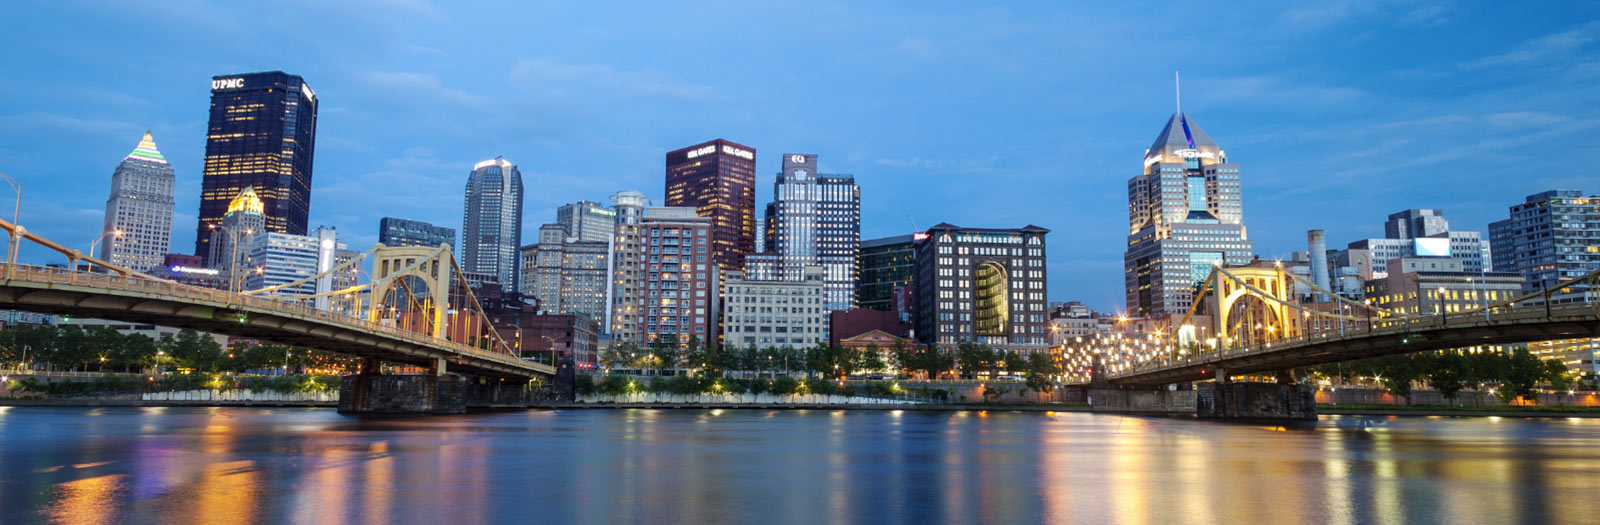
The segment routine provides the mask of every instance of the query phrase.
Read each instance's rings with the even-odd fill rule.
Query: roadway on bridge
[[[55,268],[17,265],[11,278],[0,282],[0,309],[4,309],[84,317],[181,328],[245,338],[426,367],[444,359],[447,371],[488,377],[521,379],[554,375],[554,367],[531,362],[507,354],[492,352],[360,319],[264,297],[249,296],[140,277],[71,271]]]
[[[1273,373],[1289,369],[1398,354],[1491,345],[1600,337],[1600,304],[1571,304],[1550,306],[1527,306],[1497,309],[1486,318],[1481,311],[1380,322],[1350,327],[1342,335],[1338,332],[1326,332],[1222,351],[1204,351],[1191,355],[1165,359],[1106,376],[1111,384],[1121,386],[1150,386],[1213,379],[1220,368],[1229,376]]]

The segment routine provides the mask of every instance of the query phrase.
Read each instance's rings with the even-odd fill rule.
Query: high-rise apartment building
[[[1183,315],[1193,305],[1195,285],[1206,280],[1214,266],[1246,264],[1253,258],[1253,247],[1243,226],[1239,165],[1229,162],[1221,147],[1181,112],[1174,113],[1144,156],[1144,173],[1128,180],[1130,230],[1125,255],[1125,292],[1129,316]]]
[[[500,157],[476,163],[466,184],[461,246],[459,252],[460,262],[464,276],[490,275],[506,290],[518,290],[518,254],[520,246],[523,203],[523,187],[520,173],[516,165]]]
[[[896,305],[896,290],[900,290],[902,298],[909,297],[909,290],[915,276],[915,254],[913,235],[898,236],[862,241],[859,254],[859,270],[856,287],[859,307],[889,311],[899,311],[898,306],[905,306],[904,310],[909,311],[908,305]]]
[[[436,247],[446,243],[452,245],[454,251],[457,246],[456,241],[456,229],[434,225],[426,222],[389,217],[380,218],[379,243],[393,247],[411,246],[416,247]]]
[[[754,251],[756,232],[755,201],[755,149],[721,139],[711,141],[666,153],[666,205],[672,207],[692,207],[701,216],[711,218],[713,231],[711,258],[724,271],[743,270],[744,257]]]
[[[210,245],[210,252],[206,257],[206,267],[220,271],[226,275],[233,275],[230,269],[248,254],[247,246],[253,237],[266,232],[266,221],[263,202],[254,191],[253,187],[247,186],[229,202],[229,206],[216,230],[216,235]]]
[[[646,207],[639,219],[636,249],[630,252],[618,251],[618,258],[631,258],[635,281],[615,292],[617,313],[613,319],[628,319],[620,330],[613,333],[613,343],[632,343],[643,346],[659,338],[669,337],[685,344],[693,336],[708,344],[714,342],[718,303],[718,268],[710,259],[713,230],[712,218],[697,215],[695,209],[686,207]]]
[[[540,227],[538,242],[521,248],[521,293],[526,297],[536,297],[541,311],[554,314],[579,314],[598,321],[604,319],[608,308],[607,292],[610,275],[608,263],[610,256],[610,244],[604,241],[586,242],[570,234],[567,226],[560,224],[546,224]]]
[[[173,210],[174,171],[157,148],[151,133],[147,131],[134,150],[125,157],[113,172],[111,190],[106,206],[103,228],[105,232],[121,232],[110,234],[102,245],[98,258],[145,273],[160,266],[170,247]]]
[[[1531,292],[1550,288],[1560,282],[1583,276],[1600,268],[1600,195],[1584,196],[1580,190],[1551,190],[1526,197],[1524,202],[1510,207],[1508,219],[1492,222],[1489,227],[1494,270],[1516,272],[1525,276],[1524,291]],[[1590,301],[1600,299],[1600,287],[1581,285],[1561,292],[1552,300],[1556,302],[1582,302],[1587,295]]]
[[[626,190],[610,196],[616,216],[615,231],[610,260],[611,272],[608,293],[610,300],[610,313],[603,326],[611,335],[614,342],[630,342],[638,340],[638,333],[643,327],[643,316],[635,306],[641,293],[648,259],[642,262],[637,254],[641,251],[641,228],[645,212],[652,204],[649,198],[639,191]]]
[[[783,171],[778,174],[774,187],[773,202],[766,207],[763,246],[770,252],[746,256],[745,277],[754,280],[798,281],[806,278],[805,268],[819,264],[824,270],[828,310],[847,310],[855,307],[856,262],[860,244],[859,189],[851,175],[817,174],[817,156],[808,154],[785,154],[782,161]]]
[[[983,343],[997,349],[1030,352],[1047,348],[1050,323],[1047,317],[1047,274],[1045,238],[1049,230],[1031,225],[1016,229],[965,228],[942,223],[929,229],[923,239],[916,241],[915,268],[915,332],[918,340],[932,348],[949,349],[964,341]]]
[[[231,200],[245,187],[253,187],[263,202],[267,231],[302,235],[306,234],[311,195],[313,161],[318,101],[316,95],[301,77],[276,71],[213,77],[209,121],[194,254],[204,256],[210,253],[208,244],[214,231],[211,226],[219,224]]]
[[[556,223],[565,227],[569,237],[575,237],[580,242],[608,242],[614,233],[616,222],[616,211],[595,202],[585,200],[558,207]]]

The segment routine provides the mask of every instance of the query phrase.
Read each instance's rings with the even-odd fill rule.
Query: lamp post
[[[1437,290],[1436,300],[1438,307],[1439,316],[1441,325],[1444,324],[1445,307],[1444,302],[1446,289],[1441,285]]]
[[[113,230],[105,231],[91,241],[90,248],[88,253],[90,257],[96,257],[95,253],[96,247],[100,241],[104,239],[108,236],[112,236],[119,237],[123,235],[123,231],[120,229],[115,229]]]
[[[236,273],[235,269],[238,263],[238,249],[239,241],[237,232],[225,226],[212,224],[207,227],[214,230],[220,229],[228,233],[230,237],[231,253],[228,263],[230,283],[229,293],[238,293],[233,287],[233,282],[236,278]],[[247,235],[253,234],[253,231],[248,229],[243,232]]]

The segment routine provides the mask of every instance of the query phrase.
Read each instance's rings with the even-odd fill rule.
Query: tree
[[[219,369],[223,353],[221,346],[211,337],[202,335],[190,329],[183,329],[175,337],[169,336],[163,338],[160,345],[166,354],[170,355],[179,366],[191,368],[202,371],[215,371]]]
[[[1466,357],[1459,351],[1451,350],[1421,356],[1426,379],[1445,399],[1453,402],[1465,386],[1468,374]]]
[[[915,360],[915,354],[913,349],[902,341],[897,339],[891,349],[889,354],[888,367],[897,371],[901,377],[908,377]]]
[[[59,328],[57,336],[54,340],[52,351],[48,352],[48,362],[56,369],[78,370],[87,368],[87,363],[93,360],[97,360],[98,356],[88,344],[88,335],[78,326],[72,325]]]
[[[660,335],[649,344],[649,353],[659,376],[666,370],[676,368],[678,355],[678,341],[676,335]]]
[[[971,341],[962,341],[957,344],[956,359],[962,375],[970,378],[975,376],[976,371],[987,368],[993,361],[993,354],[991,349],[985,345]]]
[[[697,336],[691,335],[686,345],[685,360],[689,368],[701,370],[702,375],[706,377],[715,377],[720,376],[721,372],[718,368],[716,351],[709,345],[704,344]]]
[[[856,371],[873,372],[884,370],[885,366],[883,361],[881,349],[875,345],[869,345],[866,347],[853,351],[851,357],[852,369]]]

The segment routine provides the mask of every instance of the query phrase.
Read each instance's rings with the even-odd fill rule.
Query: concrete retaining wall
[[[190,390],[182,391],[144,393],[138,399],[145,401],[227,401],[250,402],[338,402],[340,393],[331,391],[308,393],[284,393],[268,391],[254,392],[247,390],[226,390],[222,391],[206,390]]]

